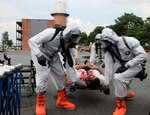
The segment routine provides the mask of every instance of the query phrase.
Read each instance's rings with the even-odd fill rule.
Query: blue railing
[[[22,64],[17,64],[19,65],[11,66],[6,65],[2,66],[1,64],[0,69],[0,115],[20,115],[21,111],[20,113],[21,97],[21,87],[22,71]]]

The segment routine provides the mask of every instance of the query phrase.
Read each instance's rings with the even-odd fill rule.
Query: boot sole
[[[36,114],[35,112],[35,115],[47,115],[45,114]]]
[[[61,106],[56,106],[56,107],[61,109],[70,110],[70,111],[75,110],[75,108],[69,109],[71,108],[65,108]]]
[[[45,114],[36,114],[35,112],[35,115],[46,115],[47,111]]]
[[[47,115],[45,114],[34,114],[37,115]]]
[[[120,114],[123,115],[127,115],[127,112],[124,113],[126,114]],[[114,115],[114,112],[111,114]]]

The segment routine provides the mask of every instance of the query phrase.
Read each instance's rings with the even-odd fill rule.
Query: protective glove
[[[103,92],[104,94],[109,95],[110,93],[109,85],[104,85],[103,88]]]
[[[115,73],[122,73],[128,69],[129,68],[124,67],[126,66],[122,66],[118,68]]]
[[[76,86],[75,82],[72,82],[71,86],[70,87],[70,92],[72,92],[76,91]]]
[[[38,63],[43,66],[46,66],[46,58],[42,55],[38,57],[37,55],[37,57]]]
[[[149,75],[148,74],[145,70],[145,67],[143,67],[141,71],[135,76],[135,78],[139,78],[141,82],[142,81],[145,79],[147,79],[145,78]]]

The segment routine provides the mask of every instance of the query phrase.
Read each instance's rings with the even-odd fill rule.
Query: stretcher
[[[94,87],[86,86],[80,85],[76,83],[71,85],[70,86],[70,92],[72,92],[76,90],[77,89],[87,90],[85,89],[93,90],[98,90],[102,91],[103,89],[103,85],[98,85]]]
[[[77,90],[100,90],[98,91],[105,93],[103,94],[109,95],[110,94],[110,90],[111,89],[107,88],[99,83],[100,84],[96,83],[99,85],[93,86],[95,87],[89,86],[80,85],[76,83],[72,83],[69,88],[69,91],[72,92],[76,91]]]

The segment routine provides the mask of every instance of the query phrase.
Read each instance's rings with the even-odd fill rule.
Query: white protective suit
[[[104,60],[104,52],[102,50],[101,55],[102,57],[97,56],[100,54],[96,53],[96,47],[94,42],[91,47],[91,49],[90,60],[88,60],[92,63],[98,63],[101,64],[103,62],[100,63],[99,60],[100,58],[102,62],[103,58]]]
[[[94,42],[91,47],[90,60],[89,58],[90,63],[94,63],[98,68],[99,66],[99,68],[102,72],[104,75],[104,68],[102,67],[104,64],[103,60],[104,62],[104,52],[100,49],[99,48],[96,53],[96,49],[96,42]],[[95,38],[95,40],[100,40],[101,34],[97,34]]]
[[[115,44],[118,48],[120,55],[120,57],[124,60],[128,62],[125,65],[126,69],[127,67],[128,69],[122,73],[116,73],[114,74],[114,61],[112,56],[110,52],[106,51],[105,56],[105,85],[109,85],[109,84],[113,77],[114,76],[114,80],[115,94],[117,98],[124,98],[130,91],[130,85],[131,81],[136,74],[140,72],[142,68],[141,64],[147,59],[147,55],[145,51],[138,40],[132,37],[125,37],[127,43],[130,48],[130,49],[126,47],[126,46],[122,38],[123,37],[118,37],[116,33],[112,30],[108,28],[104,28],[106,29],[103,29],[102,34],[101,41],[108,41],[113,44]],[[110,46],[109,48],[111,48]]]
[[[55,86],[57,90],[63,90],[66,86],[65,78],[65,74],[62,63],[61,62],[60,57],[58,53],[61,49],[62,48],[60,45],[61,32],[58,33],[55,38],[51,41],[50,41],[54,34],[56,29],[51,28],[47,28],[49,29],[46,29],[40,33],[29,39],[28,43],[31,50],[31,54],[36,70],[36,91],[37,93],[41,93],[46,91],[47,81],[48,81],[48,77],[51,76]],[[69,78],[73,81],[77,80],[76,79],[76,74],[74,66],[72,67],[68,66],[68,62],[67,64],[66,62],[67,72],[72,78]],[[48,62],[50,63],[45,66],[42,66],[38,63],[37,56],[41,56],[42,54],[46,59],[47,64]],[[74,50],[70,48],[70,54],[73,56],[75,52]],[[67,34],[66,30],[65,32],[63,33]],[[52,57],[52,59],[48,58],[51,57]],[[43,45],[44,43],[44,47]]]
[[[101,35],[102,34],[97,34],[95,37],[95,41],[92,45],[90,51],[91,49],[90,60],[91,63],[96,63],[97,62],[97,58],[100,58],[98,53],[100,52],[96,52],[96,42],[99,42]],[[99,60],[98,59],[98,61],[99,61]]]

